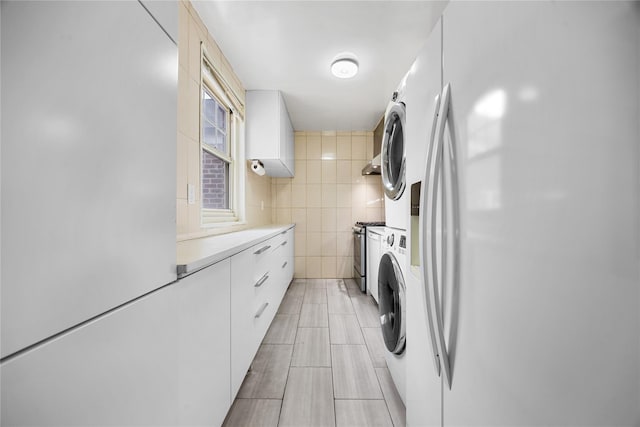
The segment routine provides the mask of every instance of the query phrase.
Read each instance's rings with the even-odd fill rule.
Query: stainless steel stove
[[[385,222],[362,222],[358,221],[352,228],[354,241],[354,279],[358,284],[362,292],[365,293],[367,289],[366,272],[366,226],[385,226]]]

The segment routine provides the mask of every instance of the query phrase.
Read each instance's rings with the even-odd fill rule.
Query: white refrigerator
[[[453,2],[448,5],[407,77],[407,186],[420,182],[420,188],[413,187],[408,237],[410,250],[407,279],[407,421],[410,426],[640,425],[640,4],[620,2]]]

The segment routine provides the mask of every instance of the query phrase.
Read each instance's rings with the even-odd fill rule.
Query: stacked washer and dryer
[[[406,191],[404,134],[406,110],[405,103],[405,85],[403,80],[388,106],[385,113],[384,130],[381,151],[382,182],[385,195],[385,217],[386,225],[382,245],[382,253],[378,273],[378,297],[381,326],[386,349],[385,357],[388,368],[401,398],[404,403],[406,392],[406,345],[405,341],[406,319],[405,277],[406,273],[406,232],[409,213],[408,191]]]

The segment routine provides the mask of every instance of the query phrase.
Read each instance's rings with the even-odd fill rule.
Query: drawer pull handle
[[[289,241],[284,241],[281,245],[281,246],[285,246],[288,242]]]
[[[284,231],[279,234],[283,235],[287,233],[287,230]]]
[[[282,266],[282,268],[285,268],[288,262],[286,260]]]
[[[261,286],[269,277],[269,275],[267,271],[261,278],[261,279],[253,286],[257,288]]]
[[[270,248],[271,248],[271,245],[267,245],[254,252],[255,255],[259,255],[261,254]]]
[[[258,311],[255,316],[256,319],[260,317],[263,313],[269,304],[268,302],[266,303],[264,303]]]

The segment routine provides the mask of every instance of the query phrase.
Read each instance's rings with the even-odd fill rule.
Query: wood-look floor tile
[[[349,296],[347,287],[342,279],[328,279],[327,286],[327,295],[337,294],[342,295]]]
[[[376,368],[376,373],[390,414],[395,427],[402,427],[406,426],[406,408],[399,395],[389,371],[387,368]]]
[[[263,341],[264,344],[294,344],[295,340],[295,336],[299,319],[299,315],[293,314],[277,314],[273,320],[269,328]]]
[[[362,292],[359,286],[354,279],[344,279],[345,285],[350,296],[365,296],[366,294]]]
[[[301,307],[302,305],[303,297],[286,295],[285,296],[282,301],[278,310],[278,314],[300,314]]]
[[[306,288],[306,284],[304,282],[300,282],[296,280],[293,281],[290,285],[285,295],[287,296],[298,297],[304,297],[305,292]]]
[[[306,283],[307,289],[326,289],[327,285],[327,283],[325,279],[307,279]]]
[[[279,426],[290,426],[294,427],[311,426],[335,426],[335,420],[334,401],[332,389],[332,376],[330,368],[320,368],[316,367],[304,368],[292,367],[290,370],[281,412]]]
[[[331,367],[331,358],[329,338],[329,328],[298,328],[291,366],[304,367]]]
[[[375,368],[387,368],[385,357],[385,353],[387,350],[383,340],[381,328],[377,327],[378,328],[362,328],[363,333],[367,347],[372,363]]]
[[[310,304],[327,304],[327,296],[326,289],[322,288],[318,289],[307,288],[305,292],[304,299],[303,303]]]
[[[293,351],[293,345],[261,345],[258,351],[238,393],[238,398],[265,398],[282,399],[284,394],[288,371]]]
[[[334,384],[334,394],[336,399],[382,399],[383,397],[377,378],[365,345],[331,345],[333,378]]]
[[[277,427],[282,401],[283,400],[269,399],[236,399],[225,420],[223,427],[245,427],[249,426],[264,427]]]
[[[370,296],[361,296],[357,297],[351,297],[352,304],[359,321],[361,327],[379,327],[380,323],[378,307],[374,299]]]
[[[352,305],[351,300],[348,295],[337,293],[327,293],[328,308],[328,312],[338,314],[354,314],[354,310]]]
[[[355,427],[359,426],[368,427],[372,426],[389,427],[394,427],[384,400],[335,400],[336,422],[336,427]]]
[[[331,344],[365,344],[363,336],[356,317],[354,314],[329,314],[329,322],[330,340]]]
[[[357,283],[354,279],[350,278],[345,278],[347,279],[343,279],[345,284],[347,288],[360,289]]]
[[[301,311],[300,318],[299,327],[318,327],[325,328],[329,327],[328,320],[327,304],[309,304],[303,303]]]

